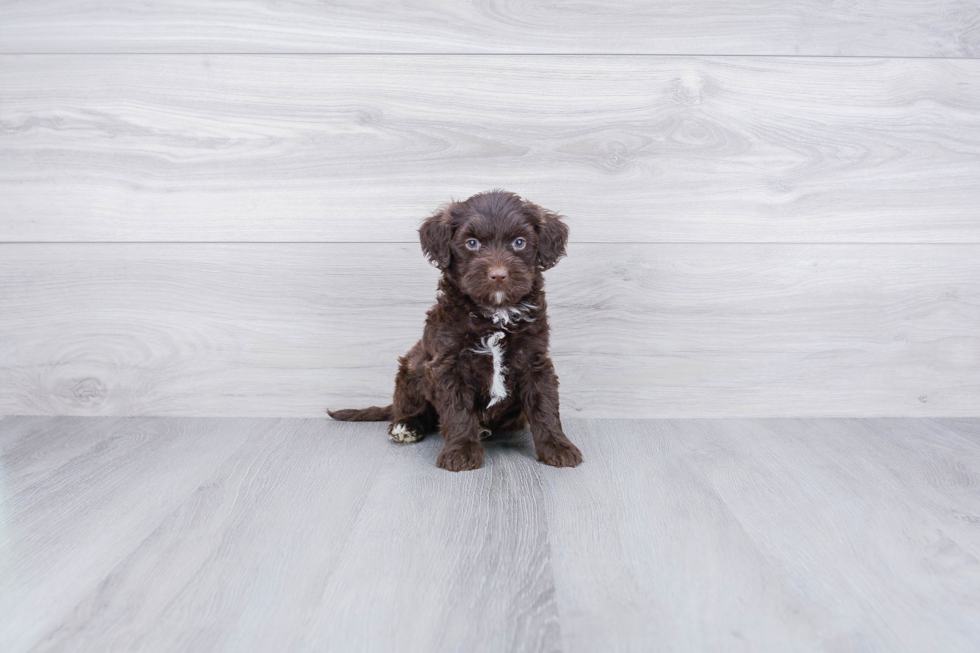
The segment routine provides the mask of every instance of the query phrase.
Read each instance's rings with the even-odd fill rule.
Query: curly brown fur
[[[442,272],[435,305],[429,310],[423,336],[399,362],[392,406],[329,412],[336,420],[390,420],[389,435],[398,442],[415,442],[438,427],[446,441],[436,465],[452,471],[475,469],[483,464],[482,442],[493,430],[519,430],[529,425],[539,461],[559,467],[574,467],[582,461],[582,455],[563,433],[559,413],[558,379],[548,352],[549,332],[542,272],[554,266],[564,255],[569,231],[560,216],[503,190],[493,190],[445,206],[423,222],[419,230],[423,252]]]

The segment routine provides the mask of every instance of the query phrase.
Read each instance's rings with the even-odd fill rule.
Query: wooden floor
[[[441,441],[436,435],[414,446],[389,443],[380,424],[345,424],[322,419],[107,418],[0,417],[0,651],[214,650],[533,651],[707,650],[726,651],[980,651],[980,419],[566,420],[566,430],[587,458],[578,469],[557,470],[535,463],[526,433],[490,441],[483,470],[453,475],[433,466]]]

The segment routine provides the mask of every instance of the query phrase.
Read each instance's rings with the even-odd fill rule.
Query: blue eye
[[[467,240],[465,244],[467,248],[471,250],[475,250],[479,248],[480,244],[478,240],[472,238]]]
[[[519,238],[514,241],[513,246],[515,250],[519,250],[524,248],[526,244],[525,238]]]

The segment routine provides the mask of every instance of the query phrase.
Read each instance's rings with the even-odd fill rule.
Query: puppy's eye
[[[520,250],[524,248],[526,244],[525,238],[518,237],[513,243],[513,248],[516,250]]]
[[[478,240],[471,238],[466,241],[465,244],[466,247],[471,250],[476,250],[481,246]]]

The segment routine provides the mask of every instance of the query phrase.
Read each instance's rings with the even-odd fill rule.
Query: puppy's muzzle
[[[503,285],[508,279],[509,274],[506,268],[499,266],[489,268],[488,272],[488,276],[491,282],[498,286]]]

